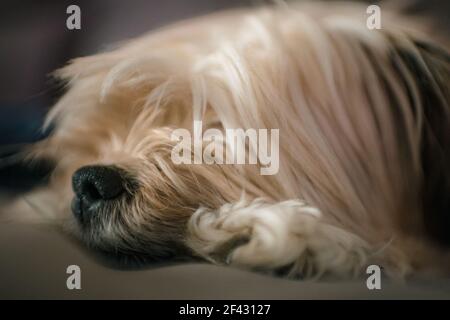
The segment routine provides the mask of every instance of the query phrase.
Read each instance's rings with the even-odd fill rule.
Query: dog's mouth
[[[119,218],[121,212],[111,203],[103,204],[99,202],[92,205],[85,201],[85,199],[75,196],[72,201],[71,208],[76,219],[78,227],[77,237],[91,253],[103,263],[109,266],[120,269],[135,269],[146,268],[150,266],[154,267],[160,264],[168,264],[188,261],[201,260],[195,256],[185,247],[184,243],[180,243],[169,237],[165,239],[162,231],[157,231],[152,235],[144,235],[140,232],[146,228],[132,230],[124,223],[123,219]],[[173,234],[173,232],[167,232],[167,234]]]
[[[97,202],[92,204],[87,201],[84,197],[75,196],[72,201],[71,205],[71,209],[74,216],[79,226],[84,230],[91,226],[93,221],[95,217],[101,214],[100,212],[101,208],[101,203]]]
[[[73,214],[77,219],[77,220],[82,226],[84,223],[83,215],[82,200],[77,196],[75,196],[72,201],[71,205],[71,209]]]

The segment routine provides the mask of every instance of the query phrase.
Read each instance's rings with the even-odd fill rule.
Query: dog
[[[393,278],[421,274],[448,274],[450,270],[450,108],[450,57],[444,43],[438,44],[414,22],[394,13],[382,11],[382,29],[367,29],[366,6],[353,3],[307,3],[234,10],[178,23],[128,42],[110,51],[76,59],[54,74],[66,83],[67,91],[49,112],[45,126],[53,128],[49,137],[30,147],[27,154],[31,160],[52,159],[55,164],[48,186],[35,190],[15,202],[4,217],[22,221],[48,221],[75,235],[94,250],[145,258],[155,261],[200,260],[294,278],[313,278],[328,275],[345,278],[361,275],[369,264],[378,264]],[[221,133],[228,129],[279,129],[279,168],[275,174],[261,174],[262,160],[258,156],[256,164],[198,163],[174,163],[171,154],[179,141],[173,138],[173,130],[182,129],[192,132],[194,121],[201,121],[203,128]],[[240,142],[251,151],[250,143],[244,135]]]

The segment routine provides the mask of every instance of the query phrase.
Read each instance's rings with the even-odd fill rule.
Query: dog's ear
[[[413,42],[414,46],[397,48],[398,55],[415,80],[415,86],[420,96],[422,107],[422,112],[419,116],[423,117],[423,123],[421,139],[421,165],[423,174],[422,187],[421,191],[424,223],[427,230],[435,239],[446,245],[450,245],[450,56],[447,51],[435,45],[422,40],[415,39]]]

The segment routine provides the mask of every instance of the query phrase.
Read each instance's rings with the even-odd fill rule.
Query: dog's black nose
[[[101,200],[108,200],[116,198],[125,191],[125,181],[119,169],[113,166],[108,166],[95,165],[91,166],[82,167],[75,172],[72,178],[73,189],[77,197],[81,199],[88,204],[92,204]]]

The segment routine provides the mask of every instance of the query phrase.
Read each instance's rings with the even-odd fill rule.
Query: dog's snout
[[[121,195],[125,190],[125,180],[119,169],[113,166],[108,166],[95,165],[91,166],[86,166],[79,169],[75,172],[72,179],[73,189],[76,195],[80,198],[89,203],[93,203],[102,200],[111,200]]]

